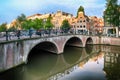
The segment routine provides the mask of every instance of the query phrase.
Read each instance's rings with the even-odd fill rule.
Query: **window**
[[[82,25],[79,27],[82,28]]]
[[[79,28],[79,26],[76,27]]]
[[[85,21],[86,20],[82,21],[85,22]]]
[[[81,19],[80,22],[81,23],[82,23]]]
[[[83,27],[85,28],[85,24]]]

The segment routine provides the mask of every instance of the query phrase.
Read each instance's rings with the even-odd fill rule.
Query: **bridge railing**
[[[29,31],[19,30],[17,31],[13,31],[9,32],[9,31],[4,32],[0,32],[0,42],[3,41],[7,41],[21,39],[29,38],[42,37],[49,37],[56,36],[69,35],[75,35],[76,33],[71,32],[67,31],[69,32],[65,32],[61,30],[44,30],[38,31],[40,30],[36,31]]]
[[[70,29],[71,30],[65,29],[47,29],[35,30],[29,29],[31,30],[22,30],[10,31],[0,32],[0,42],[4,41],[8,41],[22,39],[30,38],[45,37],[62,36],[65,35],[92,35],[87,33],[89,32],[87,32],[79,33],[74,31]],[[97,35],[93,35],[91,36],[95,36]]]

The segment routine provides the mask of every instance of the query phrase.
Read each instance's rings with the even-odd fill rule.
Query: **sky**
[[[53,12],[54,13],[58,10],[59,10],[73,14],[75,16],[76,16],[78,8],[80,7],[78,6],[83,6],[85,10],[85,14],[89,16],[96,16],[101,17],[103,16],[103,12],[105,9],[105,5],[106,1],[104,0],[0,0],[0,24],[4,23],[5,22],[9,23],[13,20],[17,18],[17,16],[21,15],[22,13],[26,15],[27,16],[28,16],[38,13],[40,14],[51,13]]]

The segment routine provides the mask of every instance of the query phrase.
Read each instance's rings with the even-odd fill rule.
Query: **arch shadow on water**
[[[28,63],[26,64],[24,64],[9,70],[4,72],[1,74],[0,75],[0,80],[47,80],[45,79],[41,79],[43,78],[48,75],[49,75],[49,74],[53,68],[56,64],[58,56],[58,55],[50,53],[50,52],[45,51],[34,48],[34,50],[33,48],[29,54],[28,59]]]
[[[66,45],[65,50],[63,54],[65,60],[67,64],[73,64],[79,62],[80,58],[81,58],[82,52],[83,49],[81,48],[73,47],[67,46]]]
[[[58,56],[59,55],[53,54],[50,52],[39,49],[37,48],[39,47],[34,47],[29,54],[28,58],[28,62],[26,66],[26,70],[27,68],[26,73],[27,75],[25,76],[27,76],[31,75],[35,77],[36,75],[36,79],[39,78],[39,79],[43,77],[44,76],[45,76],[50,73],[53,68],[56,64]],[[32,80],[32,77],[31,79],[28,77],[26,77],[30,80]]]
[[[87,54],[90,54],[92,52],[93,48],[93,41],[91,37],[90,37],[86,40],[86,44],[85,49]]]
[[[77,37],[73,37],[69,39],[66,43],[64,47],[64,51],[63,55],[65,60],[68,64],[73,64],[77,62],[77,60],[78,62],[82,54],[82,48],[80,48],[83,44],[81,39]],[[79,47],[79,48],[78,49],[78,47]]]

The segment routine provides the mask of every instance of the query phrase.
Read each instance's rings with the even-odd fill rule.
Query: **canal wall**
[[[120,38],[112,37],[101,37],[100,40],[100,44],[104,44],[102,45],[106,44],[111,45],[120,46]]]
[[[0,71],[5,71],[3,70],[9,69],[18,65],[22,64],[24,61],[24,56],[23,58],[24,54],[24,47],[23,42],[19,41],[21,42],[17,41],[19,42],[15,42],[3,44],[0,45]]]

